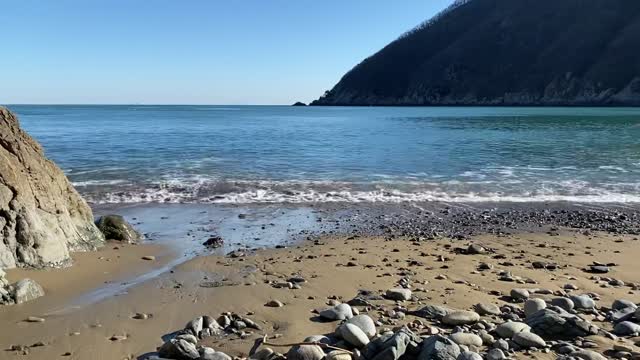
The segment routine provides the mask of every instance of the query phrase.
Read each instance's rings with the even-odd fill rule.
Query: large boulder
[[[574,314],[569,313],[559,307],[554,306],[540,310],[526,318],[526,324],[531,327],[531,331],[545,338],[567,338],[571,339],[577,337],[583,337],[597,334],[599,329],[588,321]]]
[[[14,285],[14,291],[13,295],[16,304],[24,303],[45,295],[43,288],[35,281],[27,278],[19,281]]]
[[[17,118],[6,108],[0,106],[0,268],[13,268],[17,266],[38,267],[69,265],[71,261],[69,252],[93,250],[104,244],[104,238],[93,222],[93,216],[90,208],[73,187],[64,174],[53,162],[47,159],[41,146],[20,128]]]
[[[104,215],[98,220],[97,224],[98,228],[103,234],[107,240],[115,240],[128,243],[136,243],[142,238],[141,234],[136,231],[121,215]]]

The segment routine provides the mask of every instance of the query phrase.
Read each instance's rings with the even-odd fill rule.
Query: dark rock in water
[[[561,308],[555,306],[551,306],[535,313],[528,317],[525,322],[531,327],[531,331],[545,338],[567,338],[571,339],[577,337],[581,337],[598,334],[598,327],[583,319],[576,315],[567,312]]]
[[[224,241],[221,237],[217,236],[212,236],[203,243],[205,247],[213,249],[222,247],[224,245]]]
[[[92,211],[58,167],[51,161],[46,158],[42,147],[21,128],[15,115],[5,108],[0,106],[0,268],[62,266],[71,264],[70,252],[94,250],[104,244],[104,237],[94,224]]]
[[[307,106],[305,103],[301,102],[296,102],[291,106]]]
[[[591,0],[533,1],[460,0],[439,15],[408,32],[359,64],[343,76],[336,86],[311,105],[618,105],[640,105],[640,80],[636,63],[640,63],[640,53],[633,50],[640,47],[640,2]]]
[[[105,215],[100,218],[97,223],[98,228],[104,235],[107,240],[115,240],[130,243],[135,243],[142,238],[141,234],[136,231],[121,215]]]

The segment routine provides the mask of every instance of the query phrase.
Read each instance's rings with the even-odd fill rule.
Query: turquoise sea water
[[[622,108],[391,108],[252,106],[38,106],[17,105],[8,107],[18,114],[24,128],[43,145],[48,156],[62,167],[80,192],[94,203],[173,202],[215,203],[342,202],[384,201],[389,202],[437,200],[463,202],[488,201],[531,201],[640,202],[640,109]]]

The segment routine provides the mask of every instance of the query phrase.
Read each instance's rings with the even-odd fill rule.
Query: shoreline
[[[84,359],[96,351],[110,354],[109,359],[146,359],[169,335],[183,328],[186,322],[199,315],[215,316],[228,311],[240,314],[250,313],[268,334],[282,334],[277,343],[300,341],[308,335],[331,333],[336,323],[317,322],[311,310],[325,308],[330,299],[349,300],[363,289],[381,293],[397,284],[398,276],[411,273],[420,300],[408,308],[427,303],[470,309],[470,301],[509,304],[502,296],[512,288],[539,286],[496,280],[499,268],[559,292],[567,282],[576,285],[580,292],[598,293],[604,307],[619,297],[640,302],[638,289],[629,287],[640,268],[634,261],[640,254],[636,234],[640,223],[636,207],[618,204],[599,206],[580,204],[466,204],[427,203],[423,204],[370,204],[346,207],[333,204],[316,204],[312,206],[232,206],[149,204],[126,207],[94,209],[96,215],[112,212],[121,213],[151,239],[140,245],[110,244],[97,252],[74,254],[75,264],[69,268],[44,271],[19,269],[9,271],[9,278],[32,277],[44,286],[48,294],[30,303],[0,308],[0,321],[15,325],[0,331],[1,349],[44,342],[46,346],[28,348],[28,359],[43,359],[70,351],[72,358]],[[209,339],[202,343],[231,355],[245,356],[263,332],[254,331],[244,337],[230,336]],[[618,264],[611,275],[628,285],[604,289],[581,270],[593,261]],[[386,303],[368,313],[391,328],[417,319],[406,312],[401,320],[387,316],[392,304]],[[457,250],[472,242],[506,255],[503,260],[494,260],[491,253],[475,256],[461,255]],[[226,239],[225,247],[211,252],[202,248],[202,240],[214,233]],[[300,275],[307,281],[298,289],[280,288],[277,284]],[[560,265],[555,272],[530,268],[533,261],[555,262]],[[496,268],[488,272],[477,272],[479,262],[493,263]],[[285,302],[285,309],[264,307],[270,299]],[[24,322],[30,316],[45,318],[43,323]],[[157,256],[155,262],[140,260],[145,255]],[[110,296],[91,297],[108,288]],[[137,278],[143,280],[135,284],[119,284]],[[603,349],[612,343],[598,338]],[[145,314],[145,319],[133,319],[136,313]],[[110,285],[127,291],[111,291]],[[233,251],[243,256],[228,256]],[[4,353],[20,356],[18,351]]]
[[[411,270],[414,292],[422,301],[406,303],[410,311],[420,304],[431,303],[467,310],[477,302],[505,304],[511,303],[491,292],[507,293],[514,287],[561,289],[565,283],[576,284],[580,293],[591,292],[600,294],[600,303],[606,306],[618,297],[639,301],[638,292],[626,286],[603,289],[599,283],[588,279],[591,275],[580,270],[594,260],[619,263],[612,275],[629,285],[640,268],[633,259],[640,255],[640,249],[633,237],[604,234],[584,235],[572,230],[561,230],[557,236],[541,233],[497,236],[489,235],[475,237],[469,241],[445,239],[416,241],[406,237],[390,241],[386,237],[328,236],[306,241],[294,247],[281,249],[263,249],[238,257],[218,255],[200,256],[174,267],[172,271],[133,287],[128,292],[67,313],[47,315],[44,323],[29,323],[22,321],[29,316],[43,316],[33,310],[40,306],[37,301],[25,306],[1,309],[0,316],[3,322],[17,325],[3,330],[0,347],[6,349],[12,345],[45,342],[45,347],[30,348],[28,359],[49,358],[53,354],[70,352],[74,358],[82,359],[96,352],[113,354],[108,359],[136,358],[143,359],[161,345],[166,335],[180,329],[192,318],[201,315],[215,316],[226,311],[242,314],[250,313],[264,331],[254,331],[245,338],[234,335],[208,339],[202,343],[231,355],[246,356],[254,341],[264,333],[281,335],[277,343],[296,342],[309,335],[331,333],[336,323],[316,321],[312,310],[327,307],[328,299],[349,300],[365,289],[380,293],[395,286],[404,273]],[[381,308],[374,307],[367,313],[390,328],[418,319],[408,313],[401,319],[387,316],[389,310],[394,308],[394,302],[384,301]],[[484,246],[506,256],[505,260],[492,260],[494,254],[462,255],[455,253],[455,247],[463,247],[472,242]],[[495,281],[500,268],[508,269],[515,275],[536,280],[536,284]],[[548,271],[531,268],[531,261],[556,261],[561,265],[558,270]],[[302,276],[305,280],[300,289],[281,288],[277,285],[292,276]],[[485,261],[495,264],[496,269],[486,272],[475,271],[478,264]],[[263,305],[270,300],[279,300],[285,304],[285,308],[270,308]],[[150,314],[148,319],[138,320],[131,318],[136,313]],[[81,264],[76,264],[78,271],[92,271]],[[612,346],[610,340],[597,339],[605,346]],[[614,240],[619,251],[610,250]],[[46,295],[40,302],[48,302]],[[110,340],[115,335],[123,338]]]

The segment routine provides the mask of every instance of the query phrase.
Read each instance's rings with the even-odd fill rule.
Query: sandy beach
[[[453,327],[409,314],[426,304],[443,305],[453,309],[470,310],[478,303],[523,306],[512,302],[508,294],[515,288],[550,290],[548,295],[532,294],[546,300],[565,293],[595,295],[599,306],[609,307],[616,298],[640,302],[635,282],[639,267],[640,248],[635,237],[600,233],[584,235],[579,231],[558,229],[557,233],[523,233],[505,236],[485,235],[465,240],[440,239],[419,241],[407,238],[332,236],[315,238],[290,248],[258,250],[238,257],[215,255],[198,257],[176,267],[172,271],[133,287],[117,296],[58,312],[54,311],[103,283],[157,267],[170,256],[161,247],[150,245],[110,245],[100,252],[77,254],[74,267],[46,272],[19,270],[9,271],[9,277],[29,276],[41,283],[49,295],[23,305],[0,308],[0,321],[11,326],[3,326],[0,335],[3,358],[49,359],[64,355],[73,359],[144,359],[146,354],[153,354],[168,335],[182,329],[189,320],[202,315],[218,316],[226,311],[247,316],[260,325],[261,330],[247,329],[242,333],[204,339],[201,343],[233,356],[246,357],[256,341],[268,334],[276,344],[301,341],[309,335],[333,333],[338,322],[319,321],[316,310],[327,308],[331,302],[352,300],[363,289],[382,296],[389,289],[397,287],[401,278],[410,278],[413,297],[408,301],[374,300],[370,306],[354,306],[380,323],[379,331],[414,323],[416,333],[425,335],[433,325],[442,333],[449,333]],[[623,281],[624,286],[613,286],[583,270],[595,261],[616,264],[605,277]],[[613,347],[614,341],[600,336],[588,337],[601,352]],[[485,254],[472,255],[460,253],[471,244],[480,245],[489,251]],[[305,279],[297,290],[279,286],[293,276]],[[557,264],[556,270],[536,269],[532,264],[537,261]],[[500,271],[508,271],[516,281],[501,281]],[[264,305],[273,299],[282,302],[285,306],[273,308]],[[535,352],[534,358],[554,358],[553,353]],[[10,352],[13,345],[42,345]],[[41,317],[45,322],[26,322],[29,316]],[[156,261],[140,260],[144,255],[157,255]],[[602,328],[611,330],[611,323],[594,322]],[[147,319],[134,319],[136,313],[146,314]],[[491,269],[480,271],[482,263],[490,264]],[[273,348],[286,353],[287,347]]]

